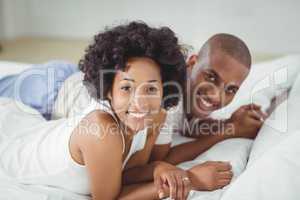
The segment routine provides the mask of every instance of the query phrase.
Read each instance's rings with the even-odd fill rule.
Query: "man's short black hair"
[[[248,68],[252,67],[251,66],[251,55],[249,50],[246,44],[239,38],[233,35],[225,33],[220,33],[214,35],[205,42],[205,43],[200,50],[198,55],[199,55],[200,60],[202,56],[203,56],[219,50],[226,54],[230,56]]]

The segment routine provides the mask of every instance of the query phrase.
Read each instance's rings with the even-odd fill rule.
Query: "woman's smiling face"
[[[127,127],[136,132],[145,128],[147,124],[153,120],[154,115],[159,111],[161,107],[162,95],[163,95],[162,90],[163,87],[160,72],[160,66],[153,60],[149,58],[143,57],[134,57],[127,60],[125,71],[118,71],[115,76],[113,83],[112,89],[110,95],[111,105],[121,122]]]

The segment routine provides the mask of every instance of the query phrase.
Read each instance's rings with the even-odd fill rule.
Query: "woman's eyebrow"
[[[124,80],[134,82],[136,81],[133,79],[127,78],[122,79]],[[154,79],[152,80],[151,80],[146,81],[150,83],[154,82],[158,82],[159,81]]]
[[[136,81],[133,79],[127,78],[122,79],[124,80],[134,82]]]
[[[150,80],[146,81],[151,83],[154,82],[158,82],[158,80],[152,79],[154,80]]]

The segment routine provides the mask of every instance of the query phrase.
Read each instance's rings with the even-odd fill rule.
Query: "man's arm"
[[[183,162],[195,159],[196,157],[207,150],[212,146],[217,143],[225,139],[225,136],[219,135],[203,135],[201,138],[194,141],[192,141],[175,146],[171,148],[169,153],[165,159],[165,161],[171,164],[176,165],[182,162]]]
[[[230,138],[235,138],[239,137],[244,138],[255,138],[259,130],[263,123],[263,121],[267,116],[260,111],[260,107],[253,104],[248,104],[250,105],[243,106],[233,113],[230,119],[226,120],[216,120],[212,119],[198,120],[193,120],[188,124],[191,126],[187,127],[181,135],[194,138],[197,140],[182,144],[172,147],[168,155],[165,159],[165,161],[175,165],[182,162],[195,159],[199,155],[204,152],[217,143]]]

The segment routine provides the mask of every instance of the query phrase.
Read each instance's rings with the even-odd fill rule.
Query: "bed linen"
[[[230,139],[217,144],[206,152],[195,159],[195,160],[180,164],[179,166],[183,168],[189,168],[196,164],[204,162],[208,160],[219,160],[231,162],[235,175],[231,184],[223,189],[210,192],[200,192],[192,191],[190,195],[189,199],[202,200],[221,200],[219,199],[230,200],[236,199],[243,200],[240,196],[247,194],[247,190],[247,188],[237,187],[241,181],[243,186],[245,184],[255,185],[258,178],[264,179],[262,176],[258,177],[255,174],[256,170],[262,169],[266,162],[277,164],[276,154],[268,156],[266,155],[267,159],[258,159],[264,161],[258,162],[252,167],[243,172],[246,166],[249,155],[251,151],[252,141],[244,139]],[[8,180],[0,173],[0,199],[6,200],[23,199],[41,199],[50,200],[55,199],[68,200],[66,199],[82,200],[89,199],[89,197],[81,196],[65,191],[61,191],[57,189],[38,186],[29,186],[19,185]],[[14,74],[30,67],[30,64],[17,63],[11,62],[4,62],[0,61],[0,76]],[[298,57],[292,56],[292,59],[287,58],[283,61],[273,61],[278,64],[272,70],[278,70],[285,63],[287,66],[289,62],[294,63],[297,61]],[[247,103],[248,99],[244,97],[243,93],[235,101],[239,103],[232,103],[233,106],[225,109],[232,110],[238,106]],[[285,142],[291,146],[297,147],[297,143],[294,141],[299,141],[298,134],[293,134],[294,136],[289,140]],[[268,96],[257,101],[263,103],[266,108],[269,104],[268,100],[275,94],[271,92],[269,94],[267,91]],[[277,170],[287,170],[287,162],[279,164]],[[178,144],[186,140],[177,135],[174,139],[174,143]],[[281,176],[284,183],[291,185],[298,182],[298,179],[289,179],[292,180],[289,184],[284,180],[284,172]],[[288,73],[294,76],[299,67],[293,64],[291,68],[293,71]],[[300,153],[297,151],[293,151],[289,148],[285,148],[287,153],[294,155],[296,153]],[[294,199],[299,194],[293,193],[285,196]],[[256,195],[255,193],[259,194],[257,190],[252,189],[248,194]],[[220,111],[216,116],[222,116],[222,114],[231,112]],[[278,193],[287,194],[287,191],[278,190]],[[249,79],[245,84],[251,80],[256,75],[251,75]],[[256,65],[262,67],[269,63],[265,63]],[[282,148],[278,147],[273,151],[278,152]],[[294,163],[293,166],[297,166],[299,168],[300,164]],[[265,76],[272,72],[269,71],[264,73]],[[259,79],[260,80],[264,79],[262,75]],[[272,176],[268,178],[272,181]],[[259,191],[263,193],[268,191]],[[243,88],[247,88],[246,84]],[[274,169],[272,173],[276,173]],[[263,187],[260,189],[267,189]],[[253,69],[259,69],[257,67]]]

